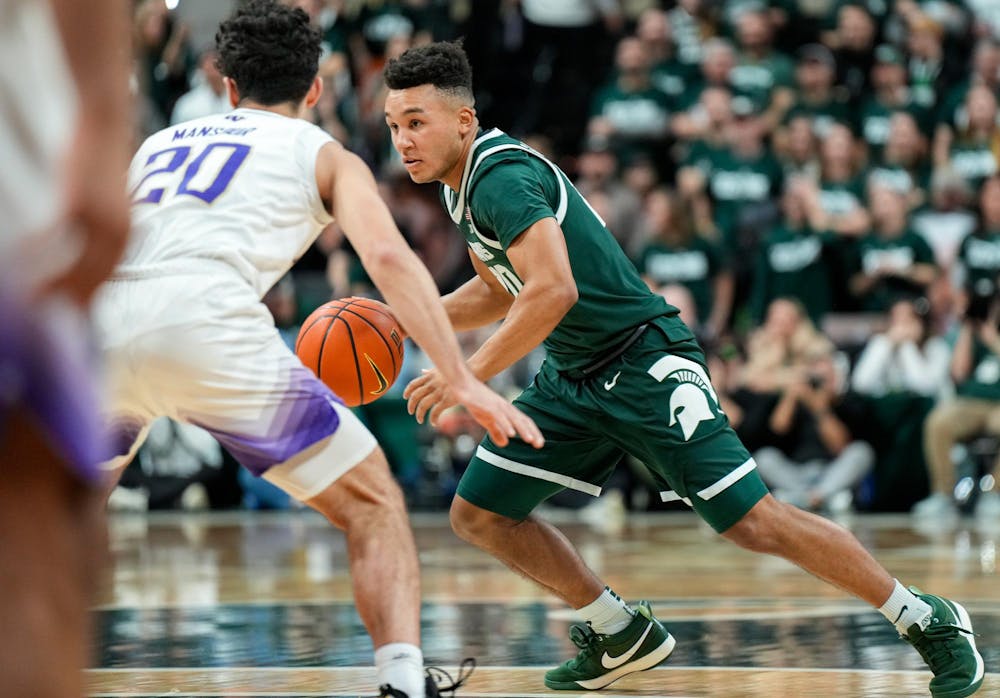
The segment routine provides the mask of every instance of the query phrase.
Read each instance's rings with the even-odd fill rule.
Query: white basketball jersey
[[[307,122],[266,111],[239,108],[233,112],[189,121],[165,129],[148,138],[133,159],[129,172],[133,233],[119,273],[142,274],[174,269],[186,272],[195,270],[199,260],[223,261],[237,271],[262,296],[308,248],[332,218],[325,209],[316,182],[316,158],[321,147],[332,140],[327,133]]]
[[[77,102],[76,91],[65,63],[65,56],[49,3],[38,0],[0,0],[0,179],[0,265],[5,277],[15,270],[23,280],[35,279],[67,261],[55,262],[50,258],[74,246],[51,230],[64,213],[64,184],[60,168],[73,132]]]

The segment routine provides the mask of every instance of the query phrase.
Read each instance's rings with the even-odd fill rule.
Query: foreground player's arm
[[[332,142],[324,146],[317,161],[317,180],[321,191],[328,192],[333,214],[359,256],[365,268],[407,332],[428,355],[446,380],[456,400],[465,405],[479,422],[488,429],[492,437],[505,445],[509,437],[516,435],[538,447],[542,444],[542,437],[535,424],[526,416],[475,378],[463,361],[458,343],[443,307],[436,287],[430,274],[406,243],[379,194],[373,176],[361,159]]]
[[[125,0],[96,0],[92,3],[73,0],[50,0],[78,97],[78,109],[76,131],[66,161],[66,217],[82,240],[81,250],[73,265],[50,283],[50,290],[64,292],[85,305],[99,284],[110,274],[122,253],[129,230],[128,208],[124,180],[131,149],[131,112],[128,91],[128,13]]]
[[[475,329],[492,323],[503,318],[507,313],[513,301],[513,297],[507,292],[479,259],[470,251],[470,256],[476,275],[456,290],[442,297],[442,302],[455,330],[460,331]]]
[[[548,336],[578,300],[578,291],[571,267],[563,233],[555,219],[548,217],[535,222],[507,248],[508,258],[524,285],[511,305],[502,326],[470,357],[468,364],[476,376],[482,380],[488,380],[525,356]]]

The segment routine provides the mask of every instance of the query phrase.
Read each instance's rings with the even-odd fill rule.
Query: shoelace
[[[440,695],[447,692],[454,696],[454,692],[466,682],[473,672],[477,663],[474,658],[469,657],[462,660],[458,670],[458,678],[454,679],[445,671],[437,667],[426,667],[426,673],[434,682]],[[443,682],[447,682],[446,686]]]
[[[935,670],[941,663],[954,656],[954,650],[950,642],[961,633],[972,635],[972,631],[955,625],[944,624],[940,625],[933,625],[924,630],[921,638],[912,643],[924,660]]]
[[[573,643],[582,650],[587,650],[591,648],[594,643],[598,640],[599,636],[589,624],[573,624],[570,629],[570,638]]]

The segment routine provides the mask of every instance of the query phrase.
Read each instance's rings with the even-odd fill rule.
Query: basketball
[[[388,306],[375,300],[359,297],[351,297],[325,303],[310,314],[301,327],[296,342],[295,351],[303,364],[309,368],[348,406],[356,406],[372,402],[382,396],[395,381],[401,369],[404,354],[403,341],[404,334]]]

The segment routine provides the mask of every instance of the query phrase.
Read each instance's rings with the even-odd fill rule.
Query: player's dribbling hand
[[[404,398],[408,399],[408,412],[415,415],[418,422],[422,424],[429,411],[429,422],[434,425],[444,410],[459,403],[466,407],[472,417],[488,431],[492,440],[499,446],[507,446],[510,438],[516,436],[538,449],[544,444],[544,438],[534,421],[505,399],[479,381],[469,382],[457,397],[437,370],[427,370],[419,377],[410,382],[404,391]]]

